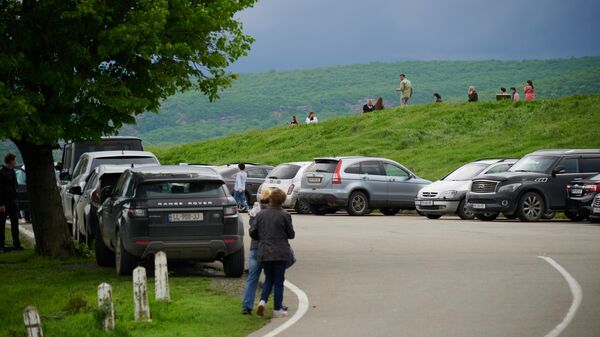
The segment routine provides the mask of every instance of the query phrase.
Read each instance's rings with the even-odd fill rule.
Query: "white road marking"
[[[549,257],[542,256],[538,256],[538,258],[542,259],[549,263],[553,267],[564,277],[568,284],[572,294],[573,298],[572,303],[567,313],[564,318],[554,329],[547,333],[544,337],[558,337],[563,331],[570,323],[574,317],[581,303],[582,299],[582,289],[578,282],[560,265],[556,261]]]
[[[298,321],[305,315],[308,310],[309,306],[309,301],[307,296],[304,291],[299,288],[290,282],[285,281],[284,286],[293,292],[294,292],[298,299],[298,308],[294,315],[290,318],[283,324],[275,329],[264,335],[263,337],[273,337],[284,331],[289,328]]]

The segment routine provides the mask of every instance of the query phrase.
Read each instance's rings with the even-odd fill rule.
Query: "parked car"
[[[141,139],[134,137],[115,136],[113,137],[102,137],[99,142],[92,141],[88,141],[68,143],[63,146],[62,157],[60,162],[56,164],[56,169],[60,172],[59,175],[61,181],[70,181],[81,156],[87,152],[112,151],[143,151],[143,148]]]
[[[139,165],[161,165],[155,155],[150,152],[140,151],[102,151],[100,152],[88,152],[83,154],[73,172],[72,179],[66,185],[62,192],[62,198],[63,208],[67,223],[72,224],[73,218],[74,206],[79,196],[73,194],[73,188],[78,187],[81,189],[84,187],[88,177],[95,168],[101,165],[128,165],[132,166]]]
[[[257,195],[258,189],[268,175],[273,170],[273,166],[251,163],[245,163],[247,175],[246,190],[246,202],[251,206],[257,199]],[[236,163],[215,167],[215,169],[223,178],[232,196],[234,191],[235,180],[239,171],[237,162]]]
[[[600,193],[597,193],[593,201],[592,206],[589,217],[590,222],[595,223],[600,223]]]
[[[29,202],[27,190],[25,166],[23,165],[15,168],[15,173],[17,178],[18,186],[17,195],[18,201],[18,205],[20,213],[21,218],[28,222],[31,222],[29,208]]]
[[[596,196],[600,194],[600,174],[599,174],[584,180],[573,180],[566,186],[567,198],[566,212],[569,213],[571,219],[576,221],[588,218],[592,212],[593,202]]]
[[[73,227],[76,229],[75,238],[81,242],[89,243],[93,238],[93,236],[98,226],[98,216],[97,211],[102,203],[101,194],[102,189],[108,187],[110,189],[115,186],[120,176],[126,169],[131,168],[131,165],[100,165],[94,169],[87,179],[83,189],[79,186],[75,186],[70,189],[72,194],[78,196],[73,212]],[[137,165],[139,167],[144,165]]]
[[[437,219],[446,214],[457,214],[462,220],[471,220],[476,216],[466,208],[466,196],[471,184],[472,179],[480,175],[483,176],[507,171],[518,159],[486,159],[472,162],[464,165],[453,171],[443,178],[427,186],[420,190],[415,201],[416,210],[430,219]]]
[[[306,170],[303,176],[299,193],[299,198],[307,202],[314,214],[321,215],[335,212],[340,209],[344,209],[351,215],[365,215],[378,208],[384,215],[395,215],[401,209],[415,209],[414,200],[419,190],[432,182],[420,178],[404,166],[396,162],[385,158],[365,157],[329,157],[327,158],[317,158]]]
[[[229,194],[222,177],[212,169],[187,166],[159,166],[128,169],[122,174],[112,192],[110,187],[105,187],[101,192],[106,199],[98,211],[100,221],[95,240],[96,258],[99,265],[104,266],[116,265],[116,270],[119,275],[129,275],[139,262],[154,255],[157,251],[164,251],[169,260],[192,260],[204,262],[222,261],[226,275],[230,277],[240,277],[244,270],[244,246],[243,242],[244,228],[234,199]]]
[[[307,167],[313,163],[311,162],[293,162],[289,163],[284,163],[279,165],[272,170],[258,189],[259,194],[263,187],[273,189],[278,188],[287,193],[287,198],[283,205],[284,208],[293,209],[298,213],[303,214],[310,213],[310,208],[308,204],[302,200],[298,198],[302,177]]]
[[[476,217],[481,220],[490,221],[495,219],[500,212],[509,218],[518,218],[522,221],[539,221],[547,211],[564,212],[567,217],[576,219],[574,215],[566,209],[566,195],[565,190],[568,183],[576,179],[586,179],[600,172],[600,150],[540,150],[525,156],[512,166],[507,172],[490,175],[474,179],[470,191],[467,196],[467,208],[475,213]]]

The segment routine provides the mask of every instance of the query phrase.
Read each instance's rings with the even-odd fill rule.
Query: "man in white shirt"
[[[240,171],[238,174],[237,174],[234,187],[234,197],[240,208],[241,206],[240,212],[247,212],[249,208],[245,196],[245,190],[247,177],[247,173],[245,171],[245,164],[241,163],[237,165]]]

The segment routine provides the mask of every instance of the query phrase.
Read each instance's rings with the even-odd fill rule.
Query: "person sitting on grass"
[[[374,107],[371,99],[369,99],[365,105],[363,107],[363,113],[365,113],[372,112],[374,109]]]
[[[306,124],[317,124],[318,122],[318,120],[314,112],[311,111],[306,119]]]
[[[474,86],[470,86],[468,92],[468,102],[478,102],[478,94]]]
[[[379,97],[376,101],[374,108],[374,110],[382,110],[384,109],[383,98],[381,97]]]
[[[290,125],[293,126],[297,126],[299,125],[297,120],[296,116],[292,116],[292,119]]]
[[[511,87],[510,89],[512,97],[512,100],[516,102],[516,101],[520,101],[520,96],[515,87]]]
[[[435,93],[433,94],[434,100],[434,102],[437,103],[442,103],[442,98],[440,94],[439,93]]]

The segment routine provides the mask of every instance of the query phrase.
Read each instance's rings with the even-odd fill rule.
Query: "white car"
[[[290,209],[294,209],[297,213],[306,214],[310,213],[310,209],[309,205],[298,199],[298,193],[303,175],[307,167],[313,163],[311,162],[292,162],[288,163],[283,163],[274,168],[269,174],[262,185],[258,188],[258,195],[263,188],[268,188],[273,189],[278,188],[287,193],[287,197],[283,207]]]
[[[84,187],[90,175],[95,168],[101,165],[128,165],[131,167],[138,165],[160,165],[159,161],[153,153],[144,151],[101,151],[99,152],[88,152],[83,154],[80,158],[73,172],[72,178],[66,186],[62,190],[62,199],[64,214],[69,224],[73,223],[74,206],[79,196],[72,193],[74,188],[78,188],[80,192]]]
[[[437,219],[446,214],[457,214],[462,220],[470,220],[474,218],[474,214],[467,209],[465,199],[467,192],[469,191],[472,179],[480,175],[504,172],[508,170],[518,159],[491,159],[487,160],[480,160],[466,164],[455,170],[443,178],[427,186],[420,190],[415,201],[416,210],[430,219]]]

